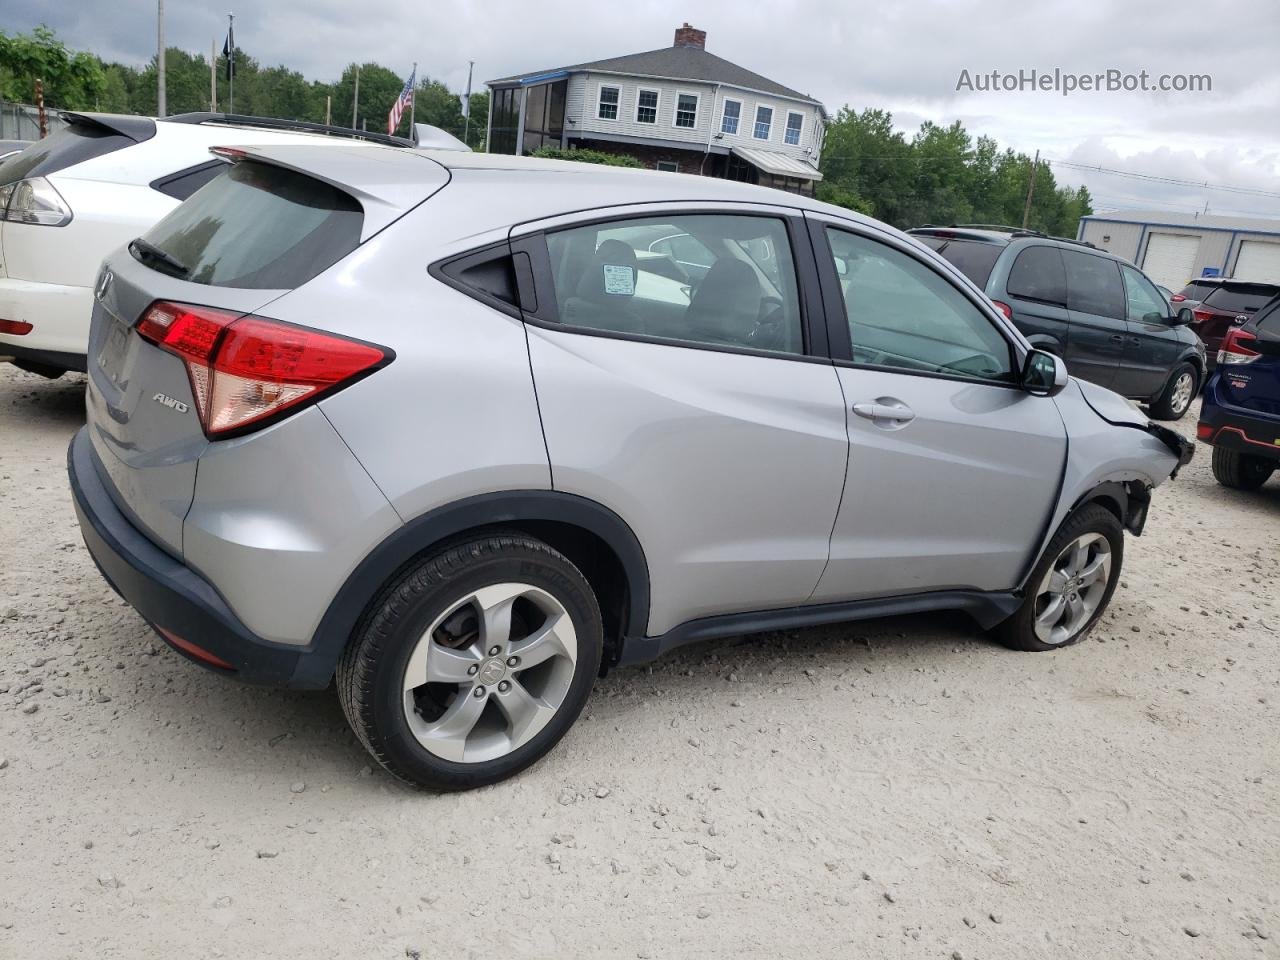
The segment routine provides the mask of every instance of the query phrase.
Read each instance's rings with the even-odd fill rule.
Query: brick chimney
[[[706,31],[691,27],[688,22],[684,22],[682,26],[675,31],[673,47],[693,47],[705,49]]]

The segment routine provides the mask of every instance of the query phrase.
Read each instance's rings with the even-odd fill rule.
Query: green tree
[[[636,157],[624,154],[616,154],[590,149],[564,149],[544,146],[532,152],[531,156],[540,158],[573,161],[577,162],[635,168],[640,168],[644,166]]]
[[[93,110],[103,90],[105,78],[101,60],[89,53],[69,51],[48,27],[41,25],[28,34],[6,34],[0,31],[0,99],[29,103],[34,100],[36,79],[43,81],[44,101],[51,107],[78,110]]]

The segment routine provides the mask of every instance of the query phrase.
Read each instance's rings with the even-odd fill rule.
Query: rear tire
[[[1150,415],[1157,420],[1173,421],[1180,420],[1186,413],[1198,392],[1201,378],[1196,367],[1189,363],[1182,363],[1175,368],[1162,392],[1149,406]]]
[[[1077,642],[1090,632],[1109,603],[1119,579],[1123,558],[1123,530],[1117,517],[1102,505],[1088,504],[1069,516],[1051,541],[1027,582],[1025,600],[1014,614],[995,628],[994,635],[1010,649],[1035,652],[1054,650]]]
[[[409,784],[441,790],[470,789],[510,777],[537,761],[562,738],[582,710],[598,672],[603,650],[603,630],[597,601],[588,582],[571,562],[546,544],[516,532],[498,531],[447,545],[419,561],[377,597],[344,652],[337,669],[337,685],[343,711],[360,741],[386,770]]]
[[[1219,483],[1229,488],[1250,491],[1259,489],[1270,477],[1276,468],[1274,462],[1262,457],[1247,454],[1215,445],[1213,449],[1212,462],[1213,474]]]

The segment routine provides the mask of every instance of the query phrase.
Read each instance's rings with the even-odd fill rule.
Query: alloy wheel
[[[1099,533],[1086,533],[1070,542],[1057,557],[1041,582],[1036,596],[1034,625],[1037,638],[1045,644],[1060,645],[1072,639],[1091,619],[1105,597],[1110,578],[1112,557],[1110,543]]]
[[[1189,371],[1183,371],[1175,381],[1170,400],[1171,409],[1180,419],[1192,401],[1195,382],[1195,375]]]
[[[412,734],[425,749],[445,760],[466,764],[501,758],[534,738],[556,714],[566,699],[577,665],[577,638],[569,613],[553,595],[533,585],[507,582],[483,587],[461,598],[419,638],[407,662],[403,683],[403,711]]]

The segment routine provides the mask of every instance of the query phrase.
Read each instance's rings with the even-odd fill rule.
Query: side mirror
[[[1194,314],[1191,308],[1185,307],[1180,309],[1172,319],[1174,325],[1191,325],[1194,321]]]
[[[1065,388],[1068,382],[1068,373],[1065,363],[1060,357],[1042,350],[1034,349],[1027,354],[1022,371],[1021,384],[1024,390],[1034,395],[1054,397]]]

